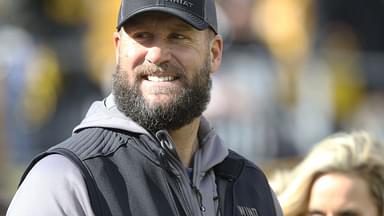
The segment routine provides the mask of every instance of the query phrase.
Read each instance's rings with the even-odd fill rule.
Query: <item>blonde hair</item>
[[[379,215],[383,215],[384,201],[384,148],[383,144],[374,139],[368,132],[361,131],[350,133],[336,134],[325,139],[315,146],[304,159],[292,172],[289,177],[284,179],[288,180],[284,187],[278,195],[281,205],[286,216],[298,216],[306,214],[309,198],[309,194],[313,183],[316,178],[323,174],[331,172],[339,172],[358,176],[366,181],[372,196],[378,209]]]

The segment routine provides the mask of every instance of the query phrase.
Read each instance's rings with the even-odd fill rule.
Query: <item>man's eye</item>
[[[309,211],[307,214],[307,216],[325,216],[325,214],[323,212],[315,210],[316,211]]]
[[[340,216],[357,216],[360,215],[356,212],[352,211],[346,211],[341,213],[340,212]]]
[[[174,39],[186,39],[186,36],[182,35],[183,34],[173,33],[173,35],[172,33],[170,37]]]
[[[133,36],[134,39],[147,39],[152,38],[152,34],[148,32],[136,32],[138,33],[134,33]]]

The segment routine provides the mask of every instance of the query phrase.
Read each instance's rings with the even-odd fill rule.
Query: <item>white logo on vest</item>
[[[242,206],[237,206],[237,207],[239,210],[242,216],[259,216],[256,209],[255,208],[251,208]]]

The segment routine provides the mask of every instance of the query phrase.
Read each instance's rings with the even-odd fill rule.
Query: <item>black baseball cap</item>
[[[128,19],[138,14],[145,12],[151,11],[155,11],[164,12],[178,17],[188,23],[194,27],[199,30],[203,30],[209,27],[217,34],[217,20],[216,13],[215,0],[122,0],[119,13],[117,29],[119,30]]]

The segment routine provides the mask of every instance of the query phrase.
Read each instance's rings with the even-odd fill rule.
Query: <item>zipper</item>
[[[193,182],[188,180],[190,179],[186,176],[184,167],[181,163],[179,158],[173,141],[167,132],[163,130],[156,132],[156,137],[160,143],[160,145],[164,154],[167,155],[167,160],[164,156],[163,160],[166,169],[171,173],[172,173],[176,180],[178,194],[176,194],[181,201],[182,206],[188,215],[194,215],[192,206],[193,206],[191,199],[197,199],[198,208],[200,209],[200,214],[203,216],[206,208],[203,204],[202,194],[198,188],[191,183]],[[189,196],[189,194],[185,187],[191,187],[191,192],[195,194],[196,197]]]
[[[187,182],[186,177],[184,173],[184,168],[177,154],[174,143],[169,135],[166,131],[161,130],[156,133],[156,137],[160,144],[163,157],[162,159],[164,167],[170,173],[171,173],[174,178],[173,181],[177,184],[170,184],[173,189],[178,193],[174,193],[180,201],[179,203],[186,213],[188,215],[193,216],[192,204],[190,199],[188,199],[188,193],[183,186],[188,185]]]
[[[203,203],[203,197],[200,190],[199,189],[198,185],[199,185],[202,178],[204,177],[205,173],[196,173],[200,170],[200,166],[198,162],[197,164],[198,159],[199,161],[200,159],[199,155],[195,155],[194,167],[192,180],[191,187],[197,199],[200,211],[202,216],[204,216],[206,211],[206,208]]]
[[[181,215],[179,211],[179,207],[178,209],[177,204],[174,198],[172,190],[174,190],[169,186],[171,185],[167,183],[166,186],[167,188],[169,201],[170,201],[173,208],[174,213],[178,216],[182,216]],[[167,163],[164,161],[166,160],[164,156],[166,155],[162,149],[159,152],[160,164],[163,169],[168,170],[169,170],[169,167],[167,167]],[[166,182],[168,182],[168,178],[164,171],[162,173],[163,180]]]
[[[189,202],[186,196],[186,193],[183,188],[182,183],[183,185],[182,181],[181,176],[178,176],[177,179],[176,178],[179,194],[182,196],[180,197],[182,201],[181,204],[187,213],[187,215],[193,215],[193,209],[192,211],[190,200]],[[185,204],[187,205],[182,205]]]

